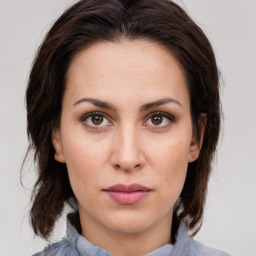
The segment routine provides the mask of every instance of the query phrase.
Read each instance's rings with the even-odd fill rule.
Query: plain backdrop
[[[209,191],[203,227],[195,238],[209,246],[222,249],[234,256],[256,256],[255,244],[256,240],[255,232],[256,228],[255,220],[256,202],[256,168],[254,164],[256,153],[255,147],[256,141],[256,109],[255,105],[256,87],[255,75],[256,71],[256,17],[255,13],[256,1],[252,0],[241,1],[237,0],[176,0],[180,5],[184,7],[205,32],[212,43],[216,53],[218,64],[222,74],[222,81],[221,96],[223,104],[224,119],[217,160],[214,166],[214,170],[209,185]],[[27,145],[26,128],[26,117],[24,97],[28,75],[35,52],[45,34],[55,19],[74,1],[70,0],[29,0],[15,1],[0,0],[0,168],[0,194],[1,198],[0,239],[0,256],[28,256],[44,248],[45,242],[38,238],[34,239],[33,233],[28,223],[28,215],[30,200],[30,194],[34,179],[33,165],[27,164],[24,169],[23,174],[25,189],[20,184],[20,169]],[[64,218],[62,218],[53,238],[57,240],[63,236],[65,231]]]

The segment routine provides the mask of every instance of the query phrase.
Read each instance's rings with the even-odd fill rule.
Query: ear
[[[188,160],[188,162],[194,162],[199,156],[200,152],[203,142],[205,130],[207,122],[207,116],[205,113],[201,113],[199,118],[198,119],[198,133],[197,131],[193,131],[193,135],[189,151]]]
[[[55,150],[55,154],[54,156],[55,160],[61,163],[65,163],[65,158],[64,156],[62,143],[61,136],[59,129],[55,128],[52,132],[52,143]]]

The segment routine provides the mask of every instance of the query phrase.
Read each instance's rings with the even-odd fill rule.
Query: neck
[[[171,243],[171,236],[172,214],[169,213],[166,217],[161,220],[145,230],[138,232],[132,233],[128,233],[111,230],[101,225],[93,220],[93,217],[87,216],[84,218],[80,216],[81,225],[82,229],[82,235],[95,246],[98,246],[108,251],[111,255],[116,256],[131,256],[129,255],[138,256],[145,255],[165,245]]]

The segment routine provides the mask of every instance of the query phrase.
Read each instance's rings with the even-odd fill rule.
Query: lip
[[[135,204],[136,203],[140,201],[148,195],[148,194],[153,190],[149,188],[138,184],[134,183],[129,185],[119,184],[114,185],[108,188],[103,190],[105,192],[109,195],[111,199],[120,204],[127,205]]]

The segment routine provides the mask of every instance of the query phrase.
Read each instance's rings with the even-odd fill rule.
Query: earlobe
[[[198,127],[199,131],[193,133],[193,136],[190,147],[188,159],[188,162],[193,162],[198,159],[200,152],[201,148],[203,144],[204,135],[207,122],[207,116],[205,113],[201,113],[199,118],[198,119]]]
[[[62,142],[60,133],[59,129],[55,128],[52,132],[52,143],[55,150],[55,154],[54,156],[55,160],[61,163],[65,163],[65,158],[63,152]]]

